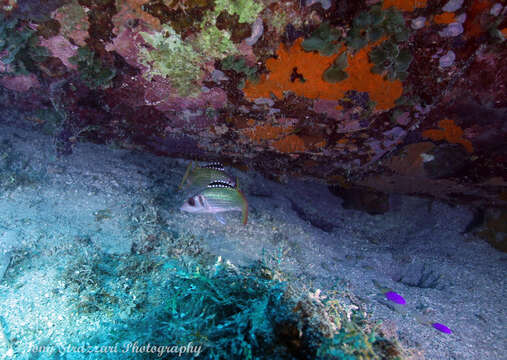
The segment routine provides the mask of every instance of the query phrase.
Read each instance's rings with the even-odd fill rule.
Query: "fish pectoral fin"
[[[215,216],[217,220],[218,221],[224,225],[226,225],[226,221],[222,214],[217,214],[219,213],[215,214]]]

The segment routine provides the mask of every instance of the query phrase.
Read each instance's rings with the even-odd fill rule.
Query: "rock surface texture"
[[[421,195],[458,203],[501,208],[507,204],[506,178],[507,58],[507,6],[491,0],[464,1],[410,0],[360,1],[338,0],[331,1],[177,0],[52,0],[48,1],[4,0],[0,2],[0,107],[20,109],[46,132],[53,135],[60,155],[70,154],[76,142],[84,140],[199,160],[219,160],[242,169],[255,169],[283,182],[287,175],[311,177],[343,190]]]

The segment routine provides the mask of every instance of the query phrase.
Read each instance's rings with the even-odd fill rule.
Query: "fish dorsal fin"
[[[178,190],[180,190],[182,189],[186,179],[187,179],[189,175],[192,168],[192,166],[193,162],[191,161],[187,167],[187,168],[184,175],[179,187],[178,186]]]
[[[223,164],[219,162],[211,162],[213,163],[209,163],[203,166],[203,168],[213,169],[221,171],[225,171]]]
[[[234,188],[234,185],[228,182],[224,181],[214,181],[207,185],[208,188]]]

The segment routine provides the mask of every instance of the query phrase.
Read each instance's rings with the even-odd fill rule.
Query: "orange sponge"
[[[266,60],[266,66],[271,73],[262,76],[258,83],[248,82],[243,90],[248,99],[263,97],[267,98],[272,94],[279,98],[283,98],[283,91],[291,91],[300,96],[315,99],[335,100],[343,98],[347,91],[354,90],[361,92],[368,92],[371,99],[376,102],[376,109],[387,110],[395,106],[395,100],[402,96],[403,88],[401,81],[392,81],[384,80],[383,75],[373,74],[370,70],[374,64],[369,62],[368,53],[371,49],[384,39],[365,47],[353,55],[348,54],[348,65],[345,69],[349,77],[342,81],[335,83],[329,83],[323,80],[323,74],[341,53],[333,56],[323,56],[316,52],[306,52],[301,46],[303,39],[301,38],[296,40],[293,46],[287,50],[281,43],[277,53],[278,57]],[[295,72],[299,76],[294,76]]]
[[[454,120],[444,119],[440,121],[439,120],[438,125],[441,129],[432,129],[424,131],[422,134],[423,137],[438,141],[444,140],[450,143],[459,144],[463,145],[468,152],[471,153],[473,152],[473,147],[472,143],[468,140],[462,138],[463,134],[463,130],[459,126],[455,125]]]

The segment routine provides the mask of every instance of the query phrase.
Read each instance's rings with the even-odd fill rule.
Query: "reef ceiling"
[[[378,192],[414,194],[474,205],[504,207],[507,203],[507,63],[507,7],[503,1],[481,0],[303,0],[297,1],[237,0],[0,0],[0,108],[20,111],[37,126],[54,137],[59,155],[69,154],[78,141],[90,141],[197,160],[217,160],[242,169],[256,169],[281,182],[289,175],[310,177],[324,181],[340,191],[350,189],[370,189]]]

